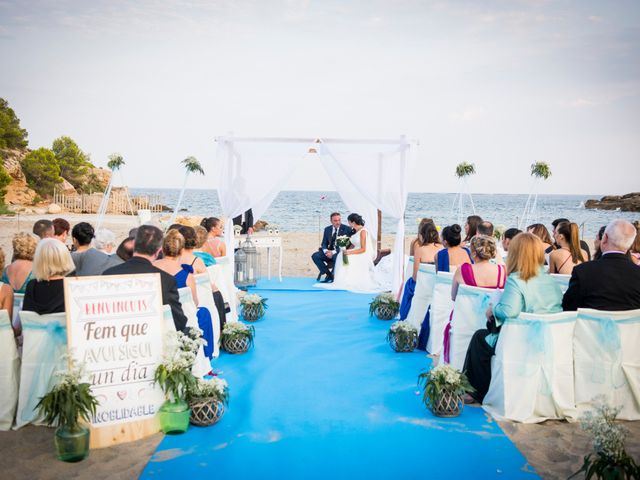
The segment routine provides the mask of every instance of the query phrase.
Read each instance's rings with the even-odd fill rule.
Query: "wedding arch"
[[[378,212],[397,221],[395,242],[392,251],[392,287],[394,292],[399,292],[402,282],[404,255],[405,213],[407,198],[407,165],[412,148],[418,143],[403,136],[396,139],[267,138],[236,137],[231,134],[216,138],[218,169],[220,175],[218,193],[223,214],[230,220],[251,208],[255,218],[259,218],[274,200],[286,181],[301,162],[306,162],[305,166],[312,176],[314,169],[323,167],[349,211],[362,214],[373,236],[377,232]],[[225,228],[225,240],[228,251],[232,252],[233,229]]]

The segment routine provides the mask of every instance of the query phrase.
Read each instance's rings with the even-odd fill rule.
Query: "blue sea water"
[[[282,231],[317,232],[319,228],[328,224],[330,213],[334,211],[349,213],[337,192],[301,191],[282,191],[261,218],[268,222],[278,224]],[[590,198],[599,198],[599,195],[539,195],[535,222],[543,223],[549,227],[554,218],[568,218],[580,225],[584,238],[592,239],[601,227],[617,217],[632,221],[640,218],[640,214],[632,212],[622,212],[584,209],[584,202]],[[457,210],[454,205],[456,195],[452,193],[409,193],[405,217],[408,234],[417,231],[417,224],[422,217],[432,217],[437,225],[445,226],[457,222]],[[474,194],[473,199],[477,214],[491,221],[496,225],[503,225],[507,228],[517,226],[527,200],[527,195],[505,194]],[[182,207],[187,209],[188,214],[214,216],[222,214],[216,190],[186,190]],[[162,203],[170,207],[176,204],[180,189],[130,189],[134,195],[160,195]],[[383,217],[383,233],[395,233],[395,222]],[[465,215],[473,214],[467,200],[465,211]]]

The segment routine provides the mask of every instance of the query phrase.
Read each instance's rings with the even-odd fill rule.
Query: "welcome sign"
[[[122,276],[79,277],[65,279],[65,296],[69,353],[77,362],[83,364],[94,394],[99,402],[96,414],[92,420],[91,446],[104,446],[134,440],[158,431],[156,413],[165,399],[159,387],[153,385],[153,378],[156,367],[162,361],[163,351],[164,324],[160,278],[159,274],[137,274]],[[133,431],[123,428],[125,423],[134,425]]]

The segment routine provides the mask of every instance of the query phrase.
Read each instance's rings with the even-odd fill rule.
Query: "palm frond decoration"
[[[108,156],[109,160],[107,164],[108,168],[113,171],[118,170],[125,164],[123,157],[119,154],[118,153],[114,153]]]
[[[198,173],[202,175],[205,173],[201,165],[197,159],[193,156],[189,156],[181,162],[185,167],[185,168],[188,173]]]
[[[472,175],[476,173],[474,164],[466,162],[462,162],[456,166],[455,175],[459,178],[463,178]]]
[[[552,174],[549,164],[545,162],[537,162],[531,165],[531,175],[537,178],[541,178],[547,180]]]

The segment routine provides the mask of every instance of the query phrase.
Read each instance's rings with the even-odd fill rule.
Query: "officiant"
[[[333,274],[334,260],[339,250],[336,241],[337,237],[344,235],[351,236],[354,232],[352,228],[341,223],[341,215],[337,212],[333,212],[330,217],[331,224],[325,228],[321,245],[319,249],[312,254],[312,259],[319,270],[317,280],[319,281],[323,274],[325,276],[324,283],[333,281]]]
[[[252,235],[254,232],[254,222],[252,210],[248,209],[247,211],[240,215],[232,219],[233,225],[237,225],[241,227],[241,234],[247,234]]]

